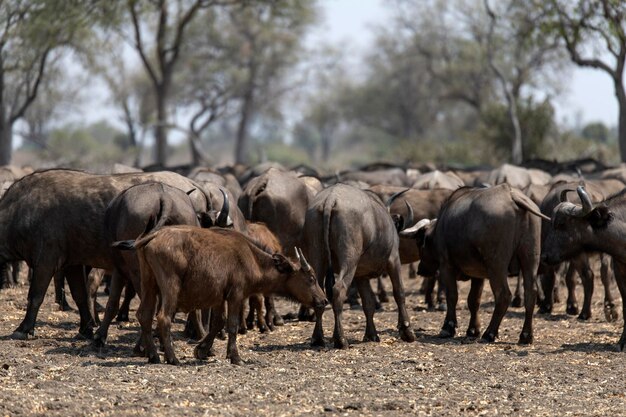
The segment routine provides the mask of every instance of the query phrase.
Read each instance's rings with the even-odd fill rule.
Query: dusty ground
[[[308,347],[313,323],[290,322],[271,334],[249,333],[238,340],[245,366],[232,366],[225,358],[225,341],[216,341],[217,357],[201,363],[193,358],[193,346],[181,336],[182,320],[175,324],[175,348],[183,366],[147,365],[145,359],[132,356],[132,345],[138,329],[136,320],[110,329],[109,347],[100,352],[93,350],[88,341],[77,339],[78,317],[75,312],[58,312],[50,290],[40,311],[35,340],[15,341],[7,338],[23,318],[26,302],[27,286],[0,291],[0,415],[208,415],[241,416],[264,415],[524,415],[617,415],[626,413],[626,353],[617,352],[616,343],[621,333],[622,319],[615,323],[606,323],[602,310],[600,282],[596,283],[592,319],[587,323],[565,315],[563,304],[557,305],[553,317],[535,316],[535,342],[530,348],[516,345],[522,322],[522,309],[510,309],[501,327],[499,342],[487,345],[458,338],[445,340],[436,337],[443,320],[443,312],[414,311],[415,306],[422,306],[422,296],[417,295],[418,281],[406,280],[408,299],[413,328],[418,332],[418,341],[409,345],[399,340],[395,325],[397,319],[394,303],[387,304],[375,318],[381,338],[381,343],[360,343],[365,326],[362,311],[346,311],[344,318],[351,349],[340,351],[331,348],[316,350]],[[486,285],[481,319],[485,327],[492,310],[491,293]],[[459,334],[464,334],[469,316],[464,299],[459,306]],[[332,334],[332,312],[325,314],[326,337]],[[280,303],[282,314],[296,309],[292,304]],[[470,283],[460,283],[462,297],[467,293]]]

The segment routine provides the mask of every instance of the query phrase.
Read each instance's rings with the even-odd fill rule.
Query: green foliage
[[[311,160],[304,150],[282,143],[274,142],[263,146],[262,152],[264,153],[268,160],[278,162],[286,166],[292,166],[300,164],[310,164]]]
[[[607,143],[609,136],[609,129],[604,123],[600,122],[593,122],[595,123],[590,123],[583,127],[581,134],[583,138],[590,140]]]
[[[543,145],[545,140],[554,128],[554,108],[548,100],[537,103],[530,97],[518,103],[518,114],[523,140],[523,153],[527,159],[543,156]],[[498,103],[490,103],[483,113],[482,122],[476,134],[485,140],[494,144],[499,153],[505,155],[510,152],[513,139],[513,130],[507,107]],[[505,156],[504,161],[509,159]]]
[[[98,122],[89,126],[83,127],[71,125],[64,126],[51,132],[47,148],[41,151],[40,156],[47,160],[54,161],[56,165],[97,171],[114,163],[124,160],[124,150],[116,143],[121,133],[116,129],[105,122]]]

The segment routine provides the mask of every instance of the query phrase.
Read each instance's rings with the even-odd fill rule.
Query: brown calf
[[[177,310],[187,312],[197,309],[213,309],[212,320],[209,333],[201,340],[194,353],[196,358],[203,359],[212,354],[212,344],[217,333],[224,327],[223,314],[226,301],[228,305],[227,329],[228,335],[227,356],[233,364],[242,364],[236,345],[236,337],[244,299],[255,293],[269,294],[274,293],[294,299],[308,306],[323,307],[327,302],[323,291],[318,285],[314,272],[300,253],[300,266],[295,266],[285,257],[279,254],[269,254],[245,236],[237,231],[222,229],[204,229],[187,226],[170,226],[151,233],[134,241],[116,242],[115,246],[125,249],[136,248],[140,266],[142,298],[137,316],[142,328],[142,337],[150,363],[160,362],[150,331],[158,294],[161,299],[160,309],[157,314],[157,328],[163,342],[167,363],[180,364],[174,353],[170,332],[171,318]]]

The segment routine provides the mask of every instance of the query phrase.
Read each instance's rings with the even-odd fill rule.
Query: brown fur
[[[158,294],[161,298],[161,307],[157,315],[157,326],[164,344],[166,360],[172,364],[178,364],[171,341],[170,327],[172,315],[178,310],[186,311],[213,308],[210,332],[199,344],[195,352],[196,358],[205,358],[211,351],[213,340],[224,324],[222,320],[225,302],[228,302],[228,314],[227,327],[229,338],[227,351],[232,363],[240,364],[241,360],[237,351],[236,338],[243,301],[253,293],[271,294],[275,293],[296,299],[300,302],[310,306],[323,306],[326,301],[323,291],[318,285],[312,270],[306,272],[296,267],[282,255],[267,253],[247,237],[236,231],[220,229],[202,229],[186,226],[172,226],[163,228],[137,240],[134,247],[138,250],[141,274],[142,302],[137,313],[142,329],[143,339],[150,361],[156,364],[159,360],[150,331]]]

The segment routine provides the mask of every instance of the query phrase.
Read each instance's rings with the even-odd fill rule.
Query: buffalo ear
[[[416,232],[415,239],[418,247],[424,247],[425,245],[426,233],[428,228],[426,227],[422,227]]]
[[[397,231],[401,231],[402,230],[404,225],[404,221],[401,215],[395,213],[391,215],[392,219],[392,220]]]
[[[591,226],[595,229],[605,228],[612,219],[613,215],[610,211],[608,207],[604,205],[599,205],[594,208],[586,217]]]
[[[291,273],[295,271],[294,267],[293,266],[289,260],[284,256],[280,254],[273,254],[272,257],[275,266],[278,271],[282,273]]]

